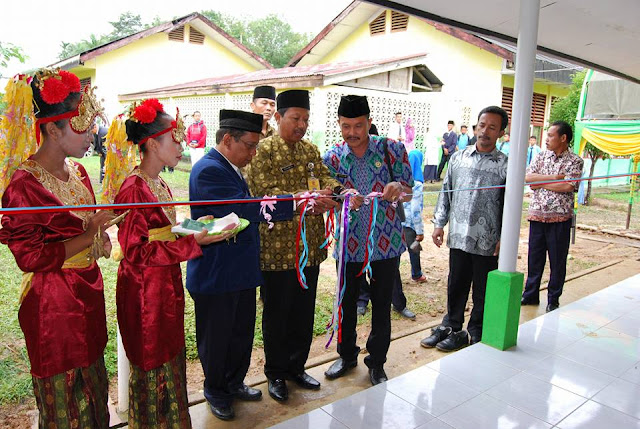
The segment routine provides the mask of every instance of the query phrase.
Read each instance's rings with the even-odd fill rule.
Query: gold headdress
[[[7,82],[3,101],[7,104],[5,112],[0,118],[0,198],[8,185],[12,175],[21,163],[38,150],[33,125],[35,121],[33,109],[33,95],[29,77],[25,75],[17,75]]]
[[[77,115],[72,117],[70,121],[71,128],[78,133],[84,133],[92,126],[96,118],[100,117],[106,124],[107,120],[104,114],[104,110],[97,98],[94,91],[98,87],[91,87],[87,85],[84,90],[80,103],[77,109]]]
[[[137,164],[136,150],[133,144],[127,138],[125,123],[126,118],[122,115],[118,115],[112,122],[107,133],[105,141],[105,146],[107,151],[105,162],[105,175],[103,181],[103,191],[101,199],[102,203],[113,203],[114,200],[122,184]]]
[[[176,120],[172,122],[172,134],[173,140],[177,143],[181,143],[185,140],[186,136],[185,128],[183,120],[181,116],[178,108],[176,108],[177,112],[176,113]]]

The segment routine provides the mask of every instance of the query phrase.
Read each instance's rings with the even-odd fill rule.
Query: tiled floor
[[[417,429],[472,428],[617,428],[640,428],[640,274],[519,326],[518,346],[502,352],[482,344],[471,346],[379,385],[360,392],[273,427],[279,429],[327,428],[336,429],[379,428]]]

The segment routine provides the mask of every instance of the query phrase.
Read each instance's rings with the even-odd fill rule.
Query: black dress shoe
[[[393,310],[398,313],[402,316],[406,318],[411,320],[415,320],[417,315],[406,307],[402,310],[398,310],[395,306],[392,306]]]
[[[481,341],[481,335],[470,335],[470,345],[476,344],[477,343]]]
[[[262,397],[262,392],[259,390],[248,386],[243,383],[241,387],[234,391],[234,395],[237,399],[245,401],[259,401]]]
[[[421,346],[427,348],[432,348],[436,346],[440,342],[445,339],[451,334],[452,328],[441,325],[433,328],[431,332],[432,332],[431,336],[424,338],[420,343]]]
[[[321,385],[317,380],[312,377],[307,373],[303,371],[303,372],[299,374],[295,374],[291,375],[290,379],[296,383],[296,384],[302,388],[312,390],[316,390],[320,389]]]
[[[539,300],[528,300],[523,298],[522,300],[521,298],[521,305],[534,305],[536,306],[540,304]]]
[[[371,383],[375,386],[375,385],[379,384],[388,380],[387,376],[383,368],[381,367],[379,368],[369,368],[369,375]]]
[[[288,389],[285,380],[281,379],[272,379],[274,380],[268,379],[268,390],[269,394],[274,400],[279,401],[286,401],[288,398]]]
[[[548,313],[559,308],[559,304],[557,303],[549,303],[546,308],[546,312]]]
[[[325,373],[325,377],[331,380],[336,379],[344,375],[348,370],[357,366],[357,360],[351,361],[347,361],[342,358],[337,359],[328,369]]]
[[[457,332],[453,332],[445,339],[437,344],[436,347],[439,350],[447,352],[455,351],[460,349],[469,345],[469,340],[467,332],[464,330]]]
[[[209,402],[210,409],[214,416],[219,419],[227,421],[232,420],[235,416],[234,411],[231,405],[227,406],[223,406],[217,407],[210,403]]]

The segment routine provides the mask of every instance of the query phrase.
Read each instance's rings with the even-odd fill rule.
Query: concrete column
[[[499,270],[503,272],[516,272],[516,266],[522,209],[524,180],[526,165],[526,157],[529,133],[530,115],[532,98],[540,3],[540,0],[521,0],[520,5],[519,33],[517,46],[514,97],[511,125],[511,144],[506,185],[499,263]]]
[[[486,294],[482,342],[498,349],[505,350],[516,345],[520,310],[520,297],[522,293],[524,276],[516,270],[522,211],[524,182],[532,97],[539,16],[540,0],[520,0],[519,30],[516,59],[516,68],[514,96],[511,124],[511,144],[506,185],[499,262],[498,270],[489,273]]]

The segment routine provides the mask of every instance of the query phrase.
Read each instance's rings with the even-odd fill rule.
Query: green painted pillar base
[[[482,342],[500,350],[505,350],[516,345],[519,321],[524,279],[524,273],[508,273],[495,270],[488,274],[484,312]]]

